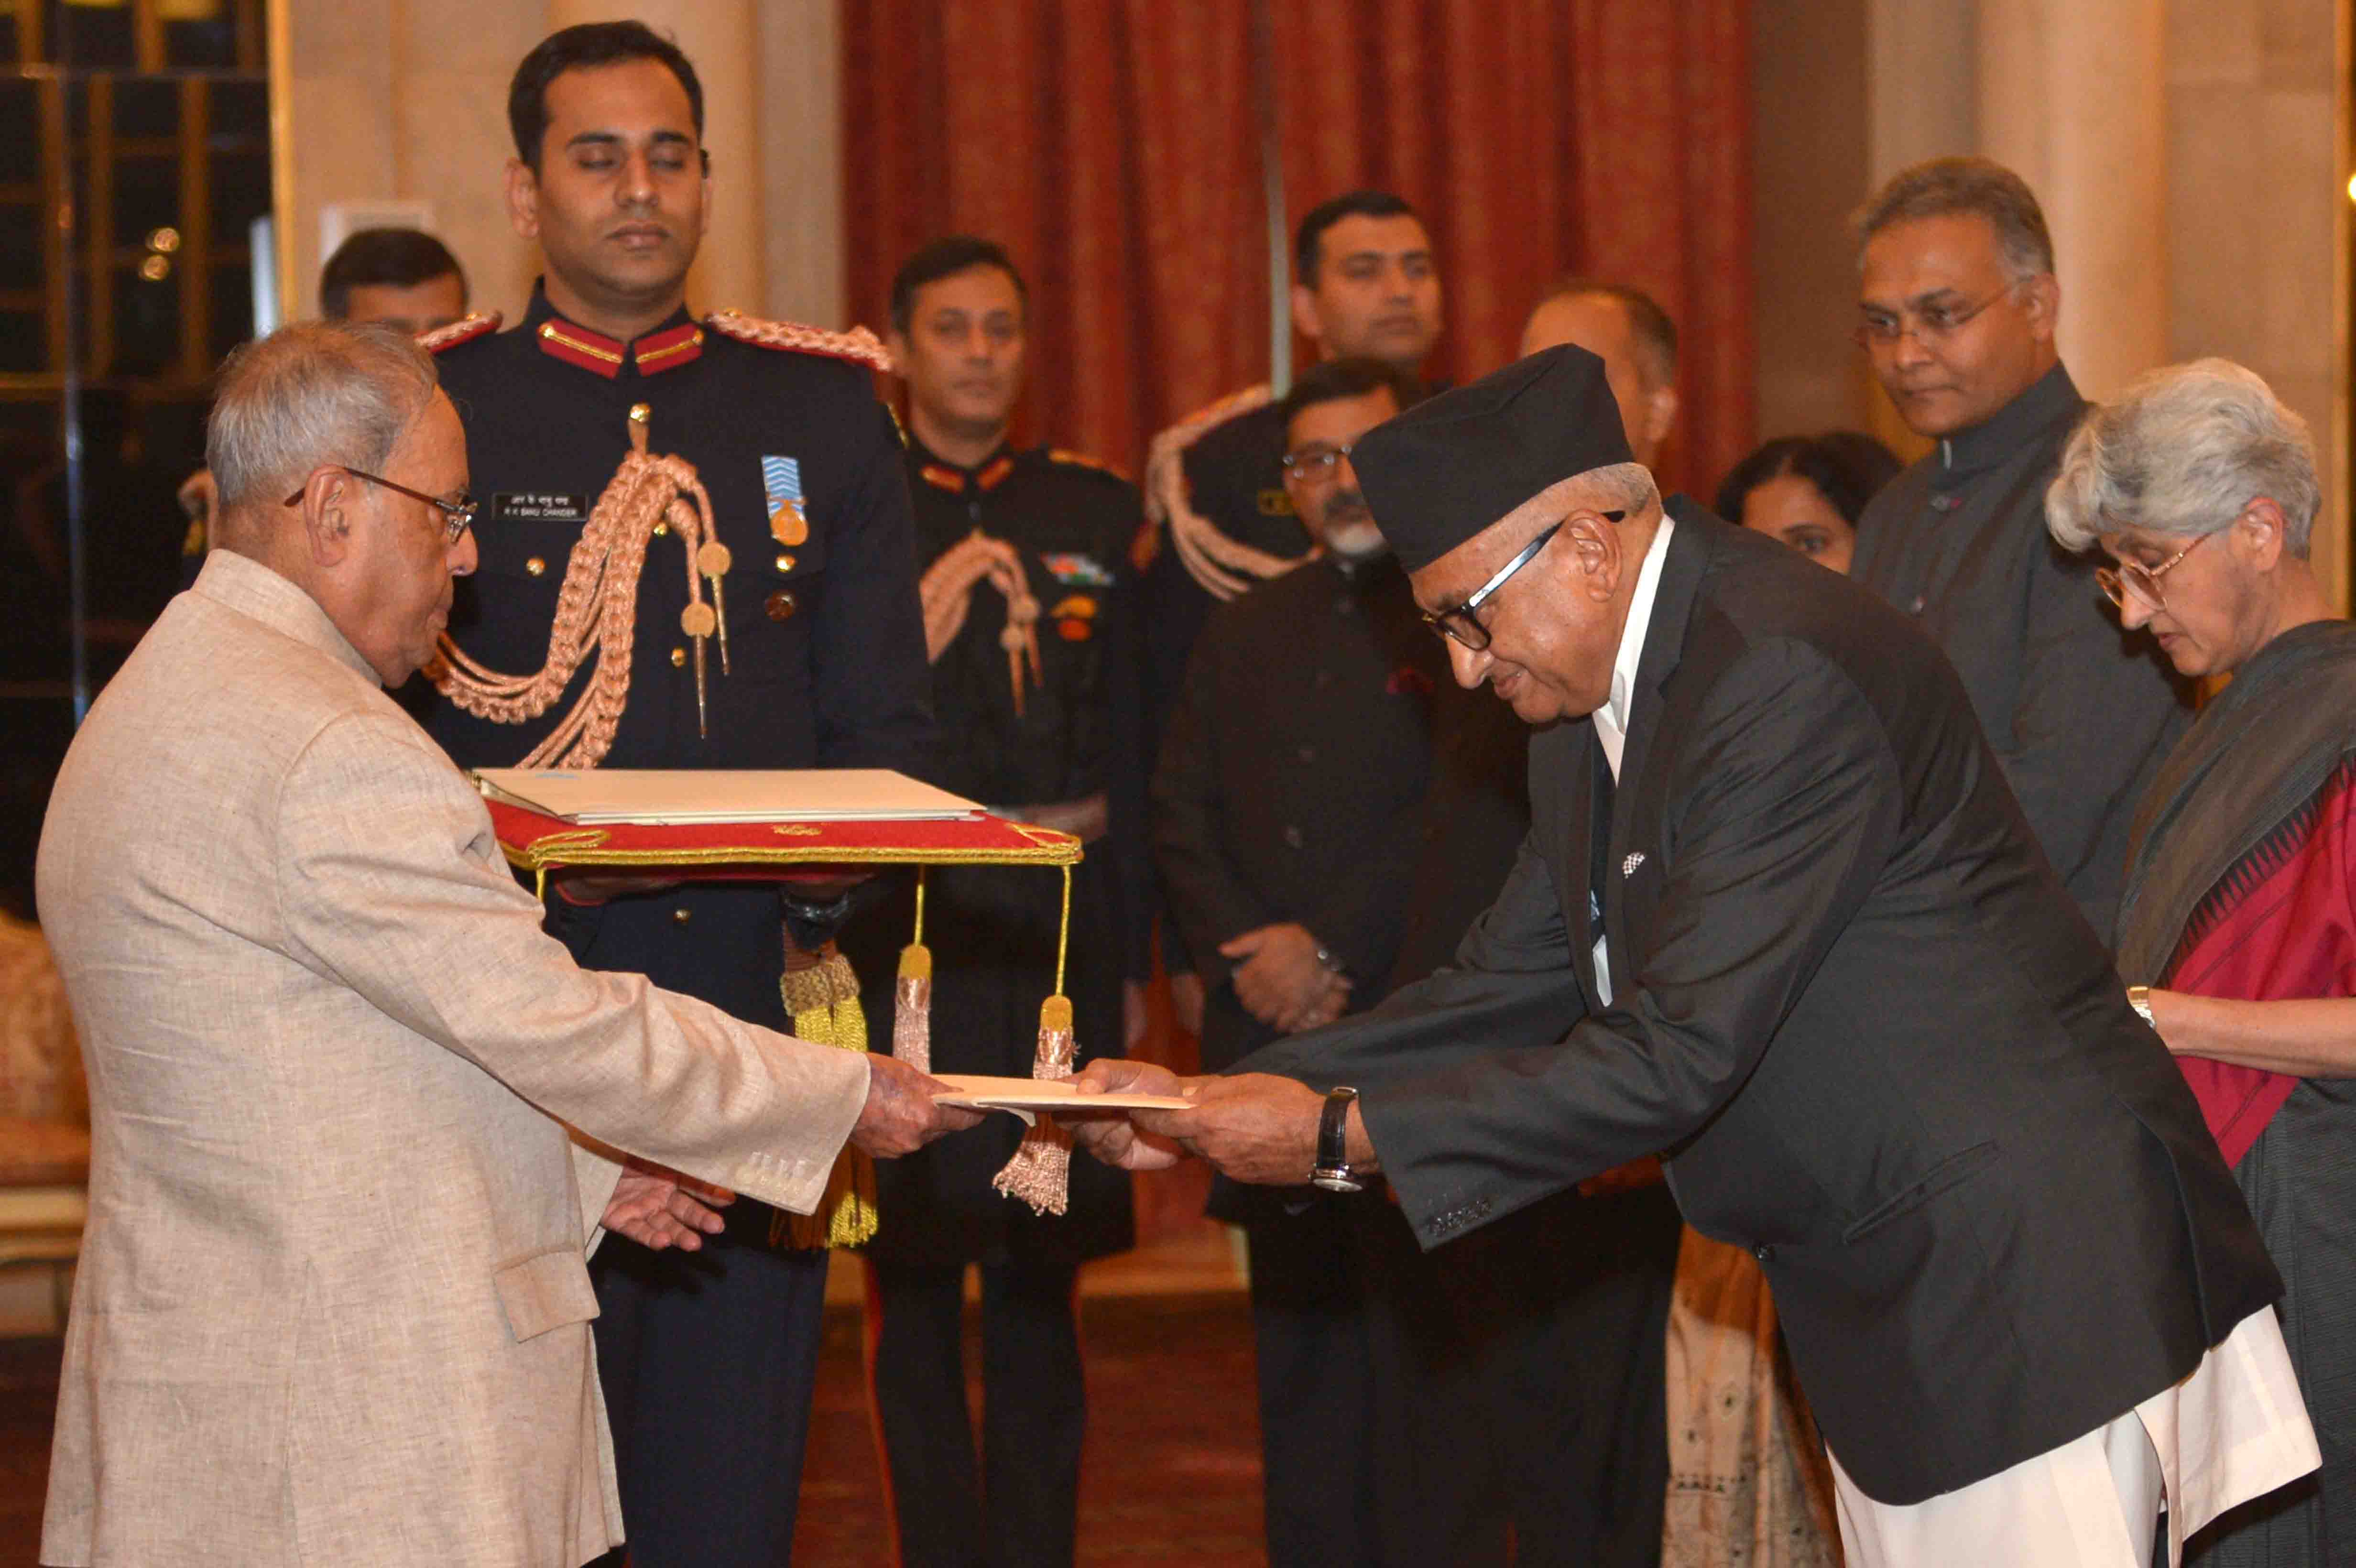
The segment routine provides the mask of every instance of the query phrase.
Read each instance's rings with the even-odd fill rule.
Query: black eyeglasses
[[[455,545],[474,520],[478,504],[469,496],[462,494],[455,503],[420,492],[372,474],[345,465],[337,464],[343,472],[435,507],[444,515],[445,545]],[[288,496],[282,504],[288,507],[300,505],[308,485]]]
[[[1952,305],[1941,304],[1926,306],[1918,313],[1870,313],[1852,334],[1860,347],[1892,347],[1910,332],[1925,347],[1936,346],[2014,290],[2017,284],[2009,283],[1975,304]]]
[[[1503,587],[1515,573],[1536,558],[1569,520],[1568,516],[1537,535],[1480,589],[1458,605],[1422,613],[1423,622],[1436,633],[1474,652],[1486,651],[1491,642],[1489,631],[1473,613]],[[1597,515],[1614,525],[1623,520],[1627,514],[1624,509],[1601,512]]]
[[[1340,463],[1350,455],[1354,445],[1344,445],[1338,447],[1327,447],[1286,453],[1281,459],[1281,466],[1289,476],[1303,479],[1323,479],[1334,473]]]

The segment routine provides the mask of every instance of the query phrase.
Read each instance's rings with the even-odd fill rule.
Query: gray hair
[[[412,338],[386,325],[300,321],[232,351],[220,369],[205,452],[224,511],[273,505],[326,464],[380,471],[406,430],[431,400],[439,382],[435,363]]]
[[[2270,497],[2285,515],[2286,549],[2304,560],[2320,499],[2314,445],[2304,420],[2279,400],[2259,376],[2226,359],[2208,358],[2151,371],[2131,382],[2112,402],[2089,409],[2071,437],[2045,500],[2049,531],[2066,549],[2085,550],[2104,534],[2129,528],[2183,539],[2222,532],[2235,522],[2253,499]]]
[[[1633,515],[1643,512],[1657,496],[1656,485],[1650,470],[1636,463],[1631,462],[1596,468],[1573,476],[1578,496],[1601,510],[1624,510]]]
[[[1852,218],[1862,258],[1863,246],[1884,229],[1898,223],[1959,214],[1978,215],[1991,225],[2015,284],[2054,270],[2053,249],[2048,227],[2035,195],[2017,173],[1983,156],[1937,158],[1911,165],[1893,176]]]

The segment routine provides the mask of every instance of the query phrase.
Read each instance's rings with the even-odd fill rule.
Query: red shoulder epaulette
[[[444,325],[418,335],[415,342],[428,353],[439,353],[458,345],[497,331],[503,321],[500,313],[493,311],[486,313],[474,313]]]
[[[1128,475],[1113,464],[1087,454],[1067,449],[1051,448],[1047,454],[1051,462],[1061,464],[1080,466],[1097,471],[1127,484],[1133,483]]]
[[[817,355],[852,361],[889,374],[897,368],[887,348],[871,331],[860,325],[841,333],[798,323],[765,320],[731,309],[715,312],[707,318],[707,325],[725,336],[768,348]]]

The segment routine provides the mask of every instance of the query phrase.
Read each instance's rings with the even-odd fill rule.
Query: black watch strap
[[[1354,1192],[1362,1190],[1365,1184],[1355,1177],[1349,1163],[1347,1147],[1347,1121],[1350,1106],[1359,1098],[1355,1088],[1338,1086],[1328,1092],[1321,1115],[1315,1163],[1311,1179],[1313,1185],[1327,1191]]]

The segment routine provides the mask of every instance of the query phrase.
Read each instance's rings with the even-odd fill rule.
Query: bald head
[[[1677,347],[1674,323],[1650,296],[1631,286],[1576,278],[1563,284],[1534,309],[1525,327],[1520,348],[1523,357],[1569,342],[1602,358],[1633,455],[1637,462],[1652,468],[1675,421],[1678,406],[1676,387]]]

